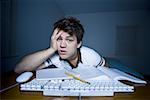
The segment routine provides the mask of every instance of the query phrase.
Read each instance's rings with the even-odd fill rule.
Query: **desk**
[[[17,86],[13,88],[1,93],[1,99],[3,100],[7,100],[5,99],[10,100],[76,100],[79,98],[77,97],[54,97],[44,96],[43,97],[42,92],[23,92],[19,90],[19,86]],[[150,100],[150,83],[146,84],[148,85],[142,86],[136,86],[135,88],[135,92],[133,93],[115,93],[115,96],[111,97],[82,97],[82,100]],[[14,79],[16,78],[12,78],[13,80],[11,81],[15,81]]]

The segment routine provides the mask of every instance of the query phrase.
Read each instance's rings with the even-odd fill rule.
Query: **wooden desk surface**
[[[13,88],[1,93],[1,99],[4,100],[76,100],[79,98],[77,97],[54,97],[44,96],[43,97],[42,92],[23,92],[19,90],[19,86],[17,86]],[[148,85],[142,86],[135,86],[135,92],[131,93],[115,93],[115,95],[111,97],[82,97],[82,100],[150,100],[150,83],[146,84]],[[12,78],[13,80],[12,80],[13,82],[11,83],[14,83],[14,80],[16,78]]]

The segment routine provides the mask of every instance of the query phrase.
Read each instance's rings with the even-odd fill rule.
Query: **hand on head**
[[[51,37],[51,48],[55,50],[56,52],[57,50],[57,40],[61,34],[62,32],[57,28],[56,28],[53,33]]]

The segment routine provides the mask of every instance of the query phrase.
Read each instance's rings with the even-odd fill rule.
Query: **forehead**
[[[75,37],[74,33],[73,35],[71,35],[68,33],[63,31],[59,31],[61,32],[61,35],[59,36],[64,37],[74,37],[75,39]]]

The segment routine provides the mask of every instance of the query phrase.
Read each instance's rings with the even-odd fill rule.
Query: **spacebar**
[[[112,91],[93,91],[95,90],[91,91],[84,91],[78,90],[80,91],[74,90],[75,91],[65,90],[44,90],[43,93],[43,95],[48,96],[80,96],[78,95],[83,96],[114,96],[114,92]]]

